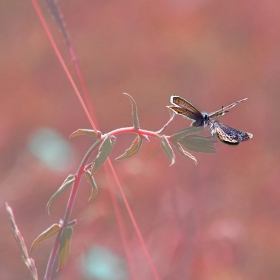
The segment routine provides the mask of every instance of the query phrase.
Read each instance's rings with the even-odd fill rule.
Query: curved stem
[[[87,152],[82,161],[77,171],[75,180],[70,194],[65,213],[63,221],[60,229],[58,233],[48,261],[47,267],[45,275],[44,280],[50,280],[54,265],[55,260],[57,255],[63,230],[67,225],[69,221],[70,217],[74,204],[80,181],[83,173],[84,173],[84,169],[90,157],[94,151],[103,139],[104,135],[97,140],[90,148]],[[128,133],[134,133],[140,135],[149,136],[158,138],[159,136],[158,132],[148,131],[150,130],[137,129],[136,131],[134,127],[127,127],[123,128],[117,129],[108,133],[111,137],[119,134]]]
[[[74,204],[78,188],[84,169],[85,166],[90,157],[96,148],[100,143],[102,139],[98,139],[90,148],[87,152],[82,161],[78,169],[76,174],[76,178],[71,191],[67,205],[67,206],[63,222],[60,229],[58,233],[48,261],[47,267],[45,275],[44,280],[50,280],[54,265],[54,264],[59,247],[62,234],[64,228],[67,227]]]
[[[134,127],[123,127],[125,128],[121,128],[113,130],[112,131],[107,133],[108,134],[111,136],[114,136],[125,133],[132,133],[140,135],[149,136],[158,138],[159,137],[158,132],[148,131],[150,130],[145,130],[140,128],[136,130]]]
[[[58,233],[48,261],[47,267],[45,275],[44,280],[50,280],[54,265],[55,260],[57,255],[63,230],[67,225],[69,221],[70,217],[74,204],[80,181],[83,173],[84,173],[84,169],[90,157],[94,151],[103,139],[103,137],[101,137],[93,144],[87,152],[82,161],[77,171],[75,180],[70,194],[65,213],[63,221],[60,229]],[[135,127],[127,127],[123,128],[117,129],[108,133],[111,137],[119,134],[128,133],[136,133],[134,134],[149,136],[158,138],[159,136],[157,132],[147,130],[139,129],[135,130]]]

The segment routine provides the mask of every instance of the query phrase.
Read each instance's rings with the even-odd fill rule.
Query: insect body
[[[191,124],[192,127],[206,126],[208,123],[210,119],[215,118],[222,116],[239,103],[240,103],[246,100],[247,98],[237,101],[216,111],[209,114],[205,112],[202,112],[189,102],[181,97],[172,95],[170,99],[170,102],[175,106],[168,106],[172,111],[194,121]]]

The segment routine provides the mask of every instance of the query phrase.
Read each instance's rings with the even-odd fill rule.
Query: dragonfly
[[[222,142],[231,145],[238,145],[240,142],[250,140],[253,136],[254,135],[248,132],[245,132],[221,123],[217,121],[210,121],[209,120],[208,125],[211,131],[212,135],[217,135],[218,139]]]
[[[174,105],[170,106],[166,106],[170,109],[175,113],[179,115],[183,116],[193,121],[190,126],[193,127],[207,126],[209,121],[211,119],[223,116],[226,113],[232,108],[234,107],[238,104],[248,99],[246,98],[242,99],[220,109],[216,111],[209,114],[205,112],[202,112],[193,105],[190,102],[179,96],[172,95],[170,98],[170,102]]]

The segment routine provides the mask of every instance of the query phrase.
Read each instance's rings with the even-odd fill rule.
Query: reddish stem
[[[54,264],[59,247],[60,243],[61,236],[64,228],[67,227],[74,204],[74,203],[78,189],[81,178],[84,172],[85,165],[86,165],[89,158],[100,143],[102,139],[98,139],[91,147],[87,152],[83,159],[77,172],[75,181],[72,188],[67,205],[67,206],[63,222],[60,229],[58,233],[52,250],[49,259],[45,275],[44,280],[50,280],[54,265]]]

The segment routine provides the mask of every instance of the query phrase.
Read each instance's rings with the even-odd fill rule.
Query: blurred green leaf
[[[188,157],[195,161],[196,166],[197,165],[197,161],[195,157],[185,150],[183,148],[180,143],[176,142],[178,143],[175,144],[177,149],[180,154],[186,157]]]
[[[68,176],[60,187],[52,196],[49,200],[47,204],[46,209],[49,216],[50,214],[49,209],[52,202],[54,198],[58,196],[70,186],[72,185],[72,184],[75,180],[75,179],[74,175],[71,174],[69,175]]]
[[[99,131],[98,130],[96,135],[96,132],[94,130],[86,129],[79,129],[75,131],[70,135],[70,138],[72,138],[77,136],[86,135],[92,138],[100,138],[101,136],[101,132]]]
[[[137,112],[137,108],[136,103],[132,97],[128,94],[126,93],[122,93],[125,95],[127,95],[130,99],[132,106],[132,111],[133,121],[133,125],[135,129],[135,130],[139,129],[139,121]]]
[[[31,253],[33,253],[41,242],[49,238],[59,231],[60,228],[58,224],[54,224],[46,230],[37,237],[33,242],[31,248]]]
[[[115,143],[115,139],[109,136],[111,135],[107,134],[106,134],[105,138],[101,144],[99,148],[98,153],[94,161],[94,164],[91,172],[92,176],[105,161],[106,159],[110,154]]]
[[[175,156],[172,148],[166,136],[164,135],[162,136],[161,137],[161,147],[163,150],[165,154],[171,161],[171,162],[170,166],[174,164],[175,160]]]
[[[172,141],[177,141],[182,138],[190,134],[198,132],[202,130],[204,128],[202,127],[192,127],[188,128],[181,130],[180,131],[176,133],[171,136]]]
[[[142,144],[142,137],[138,135],[135,139],[132,144],[125,152],[125,153],[120,156],[115,159],[117,160],[121,160],[126,159],[132,157],[132,156],[137,154]]]
[[[206,137],[195,134],[193,135],[188,135],[184,137],[179,139],[178,142],[187,149],[192,151],[206,153],[216,153],[217,151],[215,147],[213,146],[218,142],[215,140],[210,136],[211,137]]]
[[[88,201],[92,200],[93,199],[97,196],[98,192],[97,184],[96,183],[94,179],[89,170],[85,171],[84,173],[86,177],[87,181],[91,186],[92,187],[91,194]]]
[[[61,271],[64,267],[66,265],[70,249],[71,241],[71,239],[73,231],[72,227],[67,227],[69,228],[64,228],[63,231],[60,241],[59,254],[59,266],[57,271]]]

